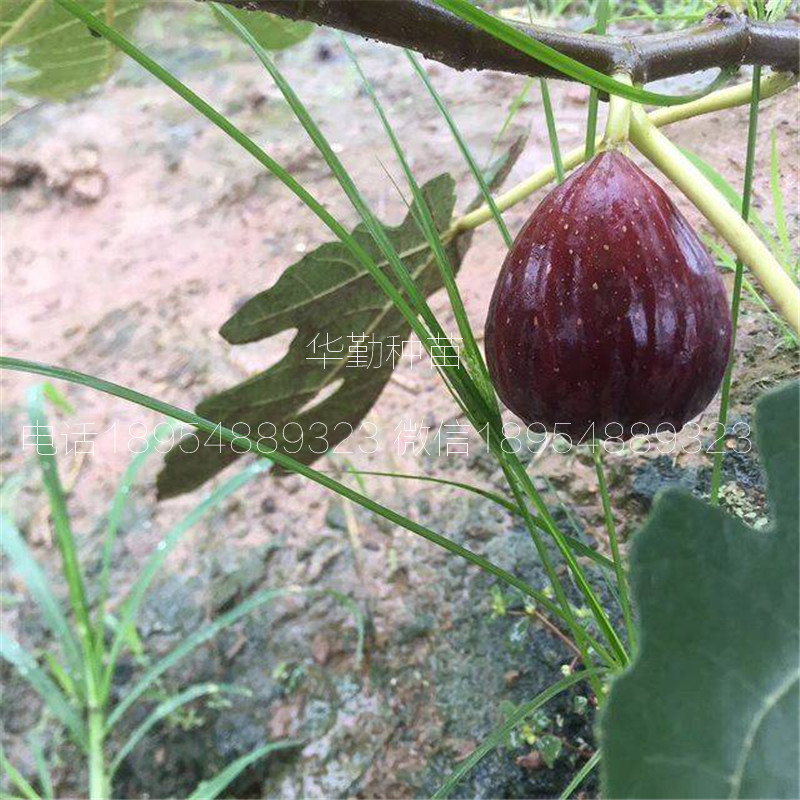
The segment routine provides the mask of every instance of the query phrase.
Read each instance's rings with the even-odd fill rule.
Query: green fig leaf
[[[288,48],[306,39],[314,30],[314,23],[303,21],[293,21],[276,15],[261,11],[252,11],[231,6],[225,7],[247,29],[264,49],[275,51]],[[232,27],[225,17],[212,5],[215,16],[220,23],[230,31]]]
[[[774,523],[769,529],[755,530],[695,497],[670,489],[657,500],[648,521],[633,543],[631,558],[632,586],[641,621],[641,650],[633,665],[613,683],[601,725],[605,798],[800,798],[798,725],[800,713],[798,652],[800,643],[798,613],[798,425],[800,386],[796,383],[766,395],[757,403],[755,419],[756,438],[765,468]]]
[[[5,89],[48,100],[63,100],[105,81],[118,67],[122,55],[113,44],[92,34],[86,26],[51,0],[0,0],[0,54],[2,58],[2,84]],[[82,0],[82,4],[90,11],[126,35],[132,31],[148,0]]]
[[[232,344],[253,342],[296,327],[297,331],[284,358],[267,370],[200,403],[197,413],[228,426],[238,423],[237,431],[264,438],[265,447],[285,450],[304,463],[311,463],[346,439],[358,426],[377,400],[399,361],[390,356],[411,333],[404,319],[365,270],[339,241],[323,244],[286,269],[273,287],[254,296],[222,326],[221,333]],[[241,456],[223,441],[193,443],[182,451],[180,442],[167,454],[165,465],[158,477],[159,498],[170,497],[196,488]],[[385,226],[386,233],[426,297],[442,287],[440,274],[412,208],[398,227]],[[454,179],[444,173],[421,187],[439,232],[449,228],[455,204]],[[520,139],[493,165],[487,178],[492,189],[505,179],[523,146]],[[468,232],[449,242],[446,251],[454,271],[458,269],[472,237]],[[368,230],[361,223],[353,230],[353,236],[377,263],[385,263]],[[366,348],[359,353],[349,348],[362,346],[349,337],[367,333]],[[369,366],[357,366],[353,358],[373,359]],[[326,354],[343,347],[338,358]],[[315,347],[329,344],[320,352]],[[469,208],[480,204],[479,197]]]

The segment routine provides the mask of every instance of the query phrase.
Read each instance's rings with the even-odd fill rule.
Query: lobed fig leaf
[[[263,49],[274,51],[286,49],[305,40],[314,30],[315,26],[312,22],[292,20],[260,10],[250,10],[230,5],[225,9],[235,17],[253,36]],[[228,21],[216,8],[216,3],[212,5],[215,16],[222,26],[238,35]]]
[[[64,100],[106,80],[118,67],[122,55],[115,46],[104,39],[96,37],[77,19],[51,0],[0,0],[0,53],[2,57],[2,87],[24,94],[51,100]],[[91,12],[126,35],[132,31],[148,0],[117,0],[110,4],[103,0],[82,0],[83,5]]]
[[[764,396],[756,405],[755,432],[767,479],[774,525],[757,531],[683,491],[669,490],[659,497],[644,528],[636,535],[631,552],[631,577],[634,600],[639,613],[641,650],[632,667],[613,683],[601,723],[605,798],[799,798],[798,776],[800,708],[798,651],[800,644],[798,609],[798,513],[800,384],[795,383]]]
[[[220,332],[231,344],[253,342],[292,328],[298,329],[285,357],[275,365],[244,382],[202,401],[196,412],[225,426],[244,422],[253,431],[277,436],[266,446],[287,449],[302,463],[311,463],[352,434],[379,397],[390,378],[397,361],[389,357],[390,349],[405,341],[410,332],[407,322],[340,241],[325,243],[285,270],[274,286],[252,298],[224,324]],[[217,443],[188,454],[173,447],[158,478],[159,497],[170,497],[198,487],[239,457],[226,443]],[[425,297],[442,287],[440,274],[416,219],[413,205],[400,226],[384,228]],[[450,226],[455,200],[453,178],[443,173],[421,187],[439,232]],[[351,334],[366,334],[380,344],[369,348],[369,356],[382,357],[382,363],[365,367],[350,358]],[[486,180],[495,189],[510,171],[524,143],[520,139],[493,166]],[[328,355],[324,369],[320,361],[308,361],[313,351],[308,347],[318,335],[320,343],[335,342],[334,348],[344,347],[339,357]],[[449,243],[446,250],[454,271],[458,269],[472,237],[468,232]],[[360,223],[352,234],[377,263],[386,264],[366,228]],[[296,439],[301,428],[304,434],[301,448],[281,436],[287,423],[299,423],[286,429],[288,440]],[[319,395],[334,388],[332,393],[318,401]],[[480,197],[469,208],[479,205]]]
[[[113,44],[92,34],[82,23],[52,0],[0,0],[0,54],[2,58],[2,86],[18,93],[53,100],[65,100],[108,79],[119,66],[122,55]],[[313,23],[292,21],[266,12],[251,12],[231,7],[231,12],[246,26],[264,48],[274,51],[287,48],[307,38],[314,29]],[[149,0],[80,0],[85,8],[125,35],[132,33],[142,11],[149,5]]]

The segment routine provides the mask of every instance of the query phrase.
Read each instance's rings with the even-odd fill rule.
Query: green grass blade
[[[68,728],[78,743],[85,744],[86,740],[84,725],[75,708],[70,704],[61,691],[45,672],[39,666],[33,656],[23,649],[19,643],[4,633],[0,638],[0,657],[12,665],[23,679],[27,681],[42,699],[52,714]]]
[[[741,216],[746,223],[749,219],[755,163],[755,156],[759,111],[761,66],[756,64],[753,71],[752,85],[744,175],[741,209]],[[722,383],[718,421],[718,428],[724,431],[727,423],[733,372],[735,365],[735,348],[738,331],[739,315],[744,268],[742,261],[737,258],[735,265],[735,274],[731,305],[732,332],[727,366]],[[724,449],[720,448],[714,455],[710,491],[710,501],[713,506],[718,504],[721,484]]]
[[[597,132],[597,116],[599,101],[599,94],[596,88],[592,87],[590,91],[588,110],[586,134],[586,161],[590,160],[594,156]],[[610,0],[597,0],[595,11],[595,23],[593,27],[593,33],[600,36],[605,33],[610,13]]]
[[[339,592],[326,589],[309,589],[298,587],[289,587],[258,592],[215,620],[206,624],[186,638],[183,642],[151,666],[108,716],[106,730],[110,730],[143,693],[147,691],[166,671],[179,662],[199,646],[216,636],[218,633],[265,604],[283,597],[303,595],[310,596],[331,596],[355,613],[358,635],[356,660],[358,665],[362,661],[365,634],[364,617],[354,600]]]
[[[330,589],[324,589],[319,593],[333,597],[352,613],[356,623],[357,637],[356,656],[355,663],[357,668],[363,664],[366,636],[366,619],[364,613],[355,600],[351,597],[338,591]]]
[[[132,655],[138,659],[144,657],[144,647],[135,626],[128,629],[124,644]],[[119,620],[113,615],[107,612],[105,618],[106,627],[113,633],[116,634],[121,630]]]
[[[245,26],[224,6],[212,2],[212,8],[252,50],[270,75],[297,118],[328,165],[338,182],[391,266],[396,277],[412,302],[413,307],[422,317],[432,332],[437,332],[438,324],[434,315],[387,236],[383,228],[375,218],[357,188],[354,182],[318,126],[308,112],[304,105],[268,54]]]
[[[46,650],[43,654],[44,661],[49,669],[52,676],[63,692],[68,701],[83,701],[85,698],[85,687],[82,682],[83,674],[78,674],[78,683],[75,682],[52,652]]]
[[[212,695],[227,694],[234,694],[249,696],[253,693],[243,688],[223,684],[209,683],[204,683],[192,686],[160,703],[128,737],[115,756],[109,768],[109,777],[112,778],[124,760],[150,730],[162,720],[174,713],[176,710],[200,697]]]
[[[447,798],[462,778],[470,771],[487,755],[497,747],[503,744],[513,729],[524,720],[556,696],[575,684],[601,672],[597,670],[586,670],[570,674],[553,684],[529,702],[522,705],[499,726],[495,728],[482,744],[469,755],[448,778],[445,782],[434,794],[433,798]]]
[[[464,357],[472,376],[489,406],[498,409],[493,386],[473,333],[455,278],[451,265],[433,218],[424,196],[411,170],[399,141],[371,84],[367,79],[343,36],[341,40],[380,119],[386,133],[401,165],[415,203],[417,215],[417,223],[423,232],[436,260],[465,348]],[[458,358],[458,353],[448,339],[445,360],[451,352]],[[486,195],[490,196],[487,186]]]
[[[0,766],[8,779],[21,793],[26,800],[42,800],[40,796],[31,785],[8,759],[3,748],[0,744]]]
[[[427,72],[412,52],[406,49],[405,54],[425,86],[448,126],[458,147],[479,187],[484,200],[489,208],[507,247],[511,246],[513,240],[491,193],[485,179],[457,125],[442,99],[434,87]],[[506,123],[498,136],[502,136],[507,127]]]
[[[188,800],[213,800],[246,769],[255,762],[276,751],[301,747],[306,743],[302,740],[282,740],[282,741],[266,744],[235,760],[213,778],[207,781],[203,781],[189,796]]]
[[[54,444],[38,441],[42,431],[51,431],[44,409],[43,389],[41,385],[31,387],[27,395],[29,422],[36,435],[36,448],[43,481],[48,498],[55,536],[61,556],[63,573],[68,585],[69,598],[79,639],[84,646],[84,668],[88,670],[93,666],[85,661],[93,651],[93,636],[84,580],[78,557],[76,542],[72,531],[65,498],[58,471]]]
[[[562,793],[559,800],[568,800],[571,796],[579,787],[590,773],[596,768],[600,761],[602,752],[598,749],[576,774]]]
[[[482,557],[441,535],[382,505],[324,474],[295,460],[282,452],[268,452],[256,441],[248,439],[254,453],[273,461],[288,470],[327,488],[398,525],[466,560],[534,599],[550,612],[560,617],[561,610],[543,594],[515,576]],[[240,443],[244,437],[225,427],[214,423],[191,412],[176,407],[123,386],[75,371],[24,360],[0,356],[0,368],[41,375],[86,386],[147,408],[187,424],[210,435],[218,436],[230,443],[236,440]]]
[[[779,156],[777,144],[777,131],[773,130],[771,136],[771,163],[770,178],[774,218],[779,240],[782,248],[783,258],[779,259],[786,270],[791,274],[792,253],[786,217],[783,202],[783,196],[780,185]]]
[[[558,137],[555,119],[552,107],[548,85],[544,78],[540,78],[540,87],[546,119],[546,123],[553,162],[557,183],[563,183],[565,175]]]
[[[592,451],[599,491],[601,496],[604,519],[611,549],[617,585],[617,592],[627,631],[629,648],[634,652],[636,644],[636,633],[627,585],[627,577],[623,563],[608,489],[602,459],[602,450],[599,442],[593,442]]]
[[[534,83],[534,78],[527,78],[522,88],[512,101],[503,123],[499,131],[493,139],[488,163],[490,164],[496,148],[524,103]]]
[[[251,34],[223,5],[211,4],[216,13],[223,18],[250,47],[272,78],[297,118],[321,154],[391,268],[394,275],[416,311],[422,318],[424,325],[413,315],[406,315],[406,319],[433,361],[432,342],[447,342],[448,338],[387,235],[361,196],[351,177],[334,152],[324,135],[273,61]],[[457,402],[467,402],[470,421],[478,428],[498,414],[486,402],[488,395],[473,383],[473,374],[461,368],[460,359],[455,366],[439,359],[438,370]],[[381,281],[387,281],[395,295],[386,290],[397,306],[402,298],[393,285],[378,267],[370,262],[364,266],[383,288]],[[73,0],[57,0],[64,3]],[[441,245],[437,233],[437,245]]]
[[[31,737],[31,747],[33,754],[39,781],[44,797],[48,800],[54,800],[54,792],[51,774],[45,759],[41,742],[40,735],[36,734]]]
[[[44,382],[42,389],[43,395],[53,406],[68,415],[72,415],[76,412],[74,408],[69,402],[65,395],[59,391],[49,382]]]
[[[218,618],[206,624],[185,638],[180,644],[150,667],[145,673],[126,693],[124,697],[108,716],[106,730],[110,731],[124,714],[166,671],[179,662],[199,646],[216,636],[220,632],[260,607],[279,598],[300,594],[302,590],[289,588],[271,590],[259,592]]]
[[[743,198],[726,179],[701,157],[681,146],[681,151],[692,163],[712,184],[725,198],[731,206],[741,213],[743,206]],[[751,212],[749,219],[750,224],[756,228],[761,238],[765,240],[773,254],[778,254],[778,244],[774,236],[756,212]]]
[[[225,133],[266,168],[300,199],[343,243],[358,261],[366,268],[419,336],[423,329],[418,323],[416,313],[380,268],[376,268],[369,256],[333,215],[286,170],[224,116],[113,28],[107,25],[74,0],[54,0],[64,9],[85,23],[90,30],[104,37],[174,92]]]
[[[186,533],[206,515],[257,476],[266,472],[271,466],[267,460],[258,460],[236,475],[223,483],[179,522],[164,538],[149,557],[124,601],[116,634],[109,652],[108,662],[105,669],[103,687],[103,698],[108,695],[119,655],[132,629],[135,629],[136,618],[147,591],[159,570]]]
[[[38,606],[44,619],[62,650],[70,669],[74,676],[80,675],[82,667],[82,659],[79,645],[46,576],[34,558],[27,544],[9,518],[3,514],[0,518],[0,547],[10,560],[12,567],[23,579],[31,596]]]
[[[143,451],[134,456],[124,473],[113,499],[104,537],[102,563],[100,578],[100,597],[98,605],[100,618],[104,617],[109,591],[111,564],[114,545],[117,538],[122,517],[130,492],[139,473],[155,450],[155,446],[159,443],[158,432],[158,427],[147,440]],[[173,431],[178,427],[173,421],[168,420],[164,423]],[[96,625],[97,629],[102,630],[102,625]]]
[[[0,514],[6,515],[13,521],[15,516],[14,511],[16,501],[19,494],[26,484],[27,480],[27,470],[24,469],[6,476],[0,485]]]
[[[586,649],[586,630],[575,618],[563,587],[554,568],[549,554],[540,541],[539,535],[526,505],[526,497],[534,502],[563,558],[576,585],[587,602],[596,623],[614,652],[617,663],[623,665],[628,663],[629,657],[620,639],[585,573],[571,551],[565,537],[556,524],[547,506],[521,462],[512,454],[502,461],[505,473],[519,505],[526,517],[526,523],[565,617],[582,653],[587,666],[591,666]]]
[[[574,538],[581,542],[587,549],[593,549],[583,540],[584,532],[575,515],[562,498],[550,479],[545,475],[539,477],[541,477],[544,482],[548,492],[555,500],[575,534]],[[607,574],[603,571],[602,575],[604,583],[609,591],[610,595],[619,603],[619,598],[614,585]],[[603,566],[613,571],[613,563],[602,555],[597,553],[599,557],[604,559]]]
[[[433,0],[440,6],[529,56],[567,76],[600,90],[643,104],[662,106],[678,105],[695,100],[716,89],[733,74],[733,69],[726,70],[702,92],[679,96],[667,95],[636,88],[620,82],[561,53],[551,47],[531,38],[521,30],[478,8],[466,0]]]
[[[348,468],[347,473],[362,476],[389,477],[404,480],[415,480],[443,485],[464,490],[482,497],[500,506],[516,516],[523,516],[518,507],[512,500],[498,493],[468,483],[435,477],[426,475],[391,472],[359,470],[354,468]],[[611,560],[594,550],[579,539],[565,534],[571,548],[579,555],[587,557],[606,569],[613,570],[614,566]],[[549,530],[540,517],[533,515],[534,523],[540,528],[545,531]]]
[[[786,341],[787,346],[796,347],[800,344],[800,338],[788,325],[782,317],[774,312],[748,278],[743,277],[743,286],[748,293],[759,306],[770,318],[781,331]],[[719,267],[730,271],[735,271],[735,260],[732,255],[710,237],[702,236],[704,243],[712,252]]]

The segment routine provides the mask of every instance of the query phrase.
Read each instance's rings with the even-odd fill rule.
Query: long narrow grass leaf
[[[109,776],[113,778],[120,765],[124,760],[150,730],[162,720],[170,716],[178,709],[203,696],[226,694],[248,696],[252,694],[249,690],[239,687],[229,685],[213,683],[204,683],[195,685],[159,703],[156,707],[136,728],[125,741],[116,754],[109,768]]]
[[[773,130],[771,136],[770,180],[772,197],[773,211],[777,231],[783,254],[781,261],[785,269],[791,274],[792,253],[780,182],[780,166],[777,142],[777,131]]]
[[[464,559],[533,598],[551,613],[560,616],[562,612],[544,594],[486,559],[403,515],[384,506],[323,473],[297,461],[279,451],[269,452],[258,442],[248,439],[253,452],[346,498]],[[0,356],[0,368],[41,375],[86,386],[147,408],[192,426],[209,434],[221,437],[223,441],[240,443],[245,437],[188,411],[179,408],[126,387],[72,370],[42,364],[26,360]]]
[[[518,506],[510,499],[498,493],[468,483],[425,475],[394,472],[359,470],[355,468],[348,468],[347,473],[360,476],[390,477],[405,480],[413,480],[434,483],[464,490],[482,497],[500,506],[516,516],[522,516]],[[587,557],[606,569],[614,570],[612,561],[596,551],[575,536],[565,535],[571,547],[578,555]],[[543,530],[549,530],[544,522],[539,517],[534,516],[534,523]]]
[[[139,473],[154,452],[160,439],[157,425],[156,429],[146,441],[145,446],[141,452],[135,455],[126,468],[113,499],[103,543],[103,551],[100,582],[100,590],[99,613],[103,615],[109,592],[111,562],[114,545],[117,539],[123,513],[135,481]],[[177,426],[173,421],[167,419],[164,423],[173,434]]]
[[[525,101],[534,83],[535,79],[529,76],[526,80],[522,88],[512,101],[506,116],[500,129],[493,139],[490,153],[489,162],[491,162],[492,157],[499,142],[503,137]]]
[[[406,49],[405,53],[417,74],[425,86],[448,126],[458,147],[479,187],[484,200],[489,208],[507,247],[511,246],[513,240],[491,193],[485,179],[455,121],[444,102],[434,87],[427,72],[413,53]],[[501,136],[507,126],[504,126],[499,135]]]
[[[75,680],[71,677],[53,651],[45,650],[43,656],[50,673],[64,693],[66,698],[71,701],[85,699],[85,688],[82,674],[78,674]]]
[[[586,134],[586,161],[590,160],[595,155],[599,93],[596,87],[591,87],[588,106]],[[595,11],[595,21],[592,32],[596,35],[601,35],[605,33],[610,13],[610,0],[597,0]]]
[[[547,81],[542,77],[540,80],[540,87],[545,115],[551,152],[557,183],[563,183],[565,174],[558,137],[555,118],[553,110]]]
[[[497,409],[497,402],[489,375],[473,333],[453,271],[430,209],[407,161],[403,149],[373,88],[343,36],[343,44],[379,117],[402,168],[413,197],[419,224],[434,255],[465,347],[464,358],[476,383],[490,407]],[[454,364],[458,365],[458,352],[448,340],[439,344],[439,361],[447,360],[448,356],[454,355]]]
[[[33,753],[37,774],[44,798],[47,800],[54,800],[54,792],[51,773],[45,759],[40,736],[36,733],[31,736],[31,749]]]
[[[319,593],[330,596],[339,602],[352,613],[356,623],[357,636],[356,655],[355,663],[357,668],[363,664],[366,635],[366,619],[364,613],[356,601],[351,597],[341,592],[330,589],[325,589]]]
[[[93,651],[93,640],[91,622],[84,580],[78,557],[77,546],[72,530],[63,489],[57,467],[55,439],[44,410],[42,385],[30,387],[27,396],[29,422],[35,438],[37,456],[49,504],[56,540],[62,561],[62,568],[68,587],[68,592],[79,640],[84,648],[84,668],[89,671],[93,665],[87,661]]]
[[[103,687],[104,697],[109,690],[119,654],[130,632],[134,628],[138,613],[147,591],[159,570],[186,533],[206,515],[257,476],[267,471],[271,466],[267,460],[258,460],[218,487],[168,532],[148,558],[123,603],[118,629],[109,652],[108,662],[106,666]]]
[[[306,743],[301,740],[282,740],[282,741],[266,744],[237,759],[227,766],[213,778],[207,781],[203,781],[189,796],[188,800],[213,800],[221,794],[241,773],[255,762],[274,752],[287,749],[294,749],[302,746]]]
[[[6,634],[1,634],[0,639],[0,656],[15,668],[18,673],[40,696],[52,714],[68,728],[78,743],[83,744],[86,740],[84,725],[76,710],[68,701],[62,692],[38,664],[31,654],[26,651],[18,642]]]
[[[741,213],[743,206],[743,199],[741,194],[717,171],[706,161],[693,152],[681,147],[680,150],[723,196],[734,209]],[[756,212],[751,211],[749,221],[757,230],[762,239],[764,239],[774,254],[778,254],[778,243],[772,232]]]
[[[641,104],[650,104],[658,106],[680,105],[698,99],[726,82],[733,73],[733,69],[726,70],[703,91],[683,96],[666,95],[633,87],[614,79],[563,54],[551,47],[530,37],[523,31],[476,7],[466,0],[433,0],[440,6],[529,56],[567,76],[601,90]]]
[[[636,644],[636,633],[627,585],[627,577],[621,554],[617,532],[602,460],[602,450],[599,442],[593,442],[592,451],[599,491],[601,496],[604,519],[611,549],[617,585],[617,592],[627,631],[629,647],[634,651]]]
[[[32,786],[8,759],[3,748],[0,744],[0,766],[9,780],[21,793],[26,800],[41,800],[40,796]]]
[[[770,307],[753,284],[747,277],[743,277],[743,287],[757,304],[770,318],[776,326],[780,328],[789,346],[795,346],[800,345],[800,338],[788,325],[785,320]],[[703,236],[703,241],[715,257],[718,265],[722,268],[731,271],[735,271],[735,258],[717,242],[709,237]]]
[[[561,794],[560,800],[568,800],[588,776],[598,765],[601,759],[601,751],[597,750],[586,762],[576,774]]]
[[[530,701],[520,706],[500,725],[494,729],[481,745],[474,750],[451,774],[445,782],[434,794],[433,798],[448,798],[461,779],[470,771],[488,754],[506,741],[508,736],[514,728],[548,702],[562,692],[579,682],[587,679],[591,676],[602,674],[597,670],[584,670],[566,676],[550,686]]]
[[[756,65],[753,71],[747,142],[741,208],[742,219],[748,223],[751,208],[759,111],[761,70],[761,65]],[[726,430],[735,359],[742,285],[744,276],[744,266],[742,260],[737,258],[735,264],[734,282],[731,304],[731,339],[728,360],[722,384],[718,417],[718,429]],[[721,485],[724,449],[720,448],[714,453],[710,491],[710,501],[713,506],[718,504]]]
[[[15,526],[6,515],[2,514],[0,518],[0,547],[10,560],[12,567],[24,581],[31,596],[38,606],[44,619],[63,652],[71,672],[76,676],[80,674],[82,661],[79,645],[57,599],[54,594],[50,582],[34,558],[27,544]]]

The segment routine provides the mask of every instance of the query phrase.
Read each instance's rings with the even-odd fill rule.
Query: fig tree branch
[[[747,64],[758,64],[782,71],[800,72],[800,27],[790,22],[770,23],[754,20],[719,6],[696,26],[682,30],[657,34],[600,36],[565,31],[543,26],[519,25],[533,38],[584,64],[607,74],[622,70],[628,71],[634,82],[644,82],[710,68],[721,68]],[[446,11],[431,0],[219,0],[254,11],[267,11],[296,20],[305,20],[413,50],[458,70],[485,69],[547,77],[564,77],[551,69]]]

